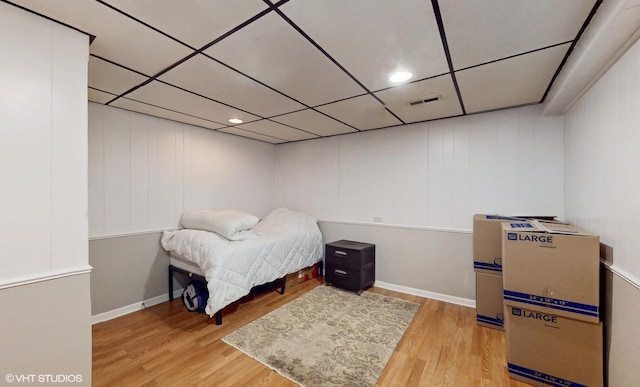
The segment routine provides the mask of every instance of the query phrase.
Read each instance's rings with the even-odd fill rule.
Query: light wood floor
[[[164,303],[93,326],[93,386],[185,386],[296,386],[292,382],[220,340],[225,335],[312,289],[323,284],[323,279],[318,278],[287,289],[285,295],[280,295],[275,288],[246,298],[224,310],[223,325],[217,326],[206,315],[187,312],[179,299]],[[372,287],[371,291],[421,303],[415,318],[399,344],[378,382],[379,386],[528,386],[509,379],[506,368],[504,332],[477,326],[474,309]]]

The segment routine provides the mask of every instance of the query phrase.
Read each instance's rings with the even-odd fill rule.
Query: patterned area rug
[[[318,286],[304,295],[225,336],[222,340],[261,362],[301,386],[374,386],[393,352],[417,311],[419,304],[370,292],[363,292],[360,296],[330,286]]]

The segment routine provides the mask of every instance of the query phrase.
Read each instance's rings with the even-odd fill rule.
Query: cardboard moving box
[[[503,234],[503,280],[505,304],[590,322],[600,322],[600,283],[599,238],[567,224],[530,222],[502,222]]]
[[[502,270],[502,229],[501,224],[505,221],[519,221],[525,219],[496,215],[475,214],[473,221],[473,250],[474,268],[476,272],[483,272],[489,274],[501,274]]]
[[[603,352],[603,323],[592,323],[538,312],[506,305],[505,334],[507,345],[508,368],[510,377],[539,386],[602,386],[604,377]]]
[[[502,275],[487,274],[478,272],[476,275],[476,304],[477,324],[491,328],[503,330],[504,322],[504,309],[503,298]]]

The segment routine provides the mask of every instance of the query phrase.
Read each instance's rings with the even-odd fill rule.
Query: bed
[[[322,235],[317,225],[317,220],[309,215],[284,208],[278,208],[260,220],[250,215],[234,211],[213,211],[203,210],[184,214],[182,219],[183,229],[163,232],[161,243],[164,249],[170,253],[169,277],[170,289],[169,297],[172,298],[172,278],[174,272],[184,273],[193,278],[206,281],[209,294],[205,311],[211,317],[216,317],[216,324],[221,324],[223,308],[248,294],[252,288],[279,280],[284,293],[284,276],[321,262],[323,255]]]

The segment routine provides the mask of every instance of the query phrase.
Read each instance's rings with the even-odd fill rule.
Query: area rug
[[[370,292],[363,292],[360,296],[331,286],[318,286],[302,296],[225,336],[222,340],[261,362],[292,381],[302,386],[374,386],[401,338],[411,322],[419,306],[415,303]]]

